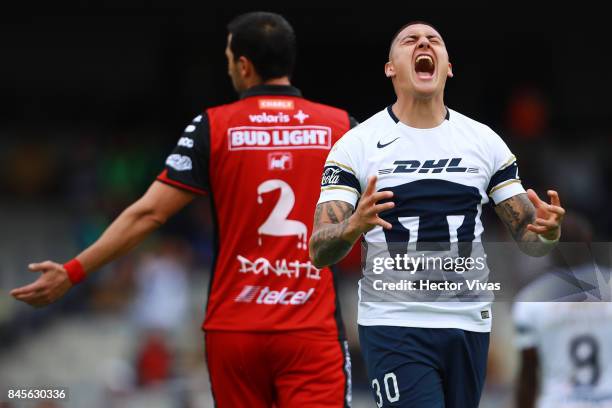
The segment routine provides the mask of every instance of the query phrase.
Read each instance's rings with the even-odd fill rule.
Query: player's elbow
[[[322,268],[327,265],[325,265],[325,264],[320,257],[318,253],[316,244],[313,239],[312,236],[309,242],[309,257],[312,264],[317,268]]]
[[[319,269],[323,268],[323,267],[327,266],[326,264],[317,258],[311,255],[310,259],[313,265],[314,266]]]
[[[314,266],[319,269],[328,266],[327,264],[318,258],[314,256],[311,255],[310,259],[313,265]]]
[[[153,225],[156,229],[160,227],[166,223],[168,219],[168,217],[163,215],[163,214],[155,212],[154,212],[147,214],[147,215],[149,223]]]
[[[130,212],[137,223],[146,224],[148,228],[146,229],[155,229],[161,226],[166,223],[169,217],[153,205],[148,203],[143,200],[139,200],[131,206],[128,210]]]

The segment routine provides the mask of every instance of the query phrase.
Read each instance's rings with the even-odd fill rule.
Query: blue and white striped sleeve
[[[503,140],[496,134],[494,134],[494,142],[492,148],[492,159],[493,169],[486,192],[496,205],[505,200],[514,196],[525,192],[520,180],[516,158],[511,152]]]
[[[355,206],[361,194],[361,188],[355,162],[345,149],[341,138],[334,146],[329,154],[324,166],[321,183],[321,192],[318,204],[329,201],[340,200]]]

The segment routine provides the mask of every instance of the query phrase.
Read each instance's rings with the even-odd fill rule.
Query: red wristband
[[[75,285],[79,283],[85,279],[86,275],[82,265],[76,258],[75,258],[62,265],[66,271],[71,282]]]

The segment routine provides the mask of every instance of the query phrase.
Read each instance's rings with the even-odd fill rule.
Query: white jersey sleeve
[[[355,206],[361,194],[361,188],[358,171],[359,168],[354,147],[349,145],[347,137],[352,133],[350,131],[336,143],[331,150],[325,163],[321,183],[321,192],[318,204],[329,201],[337,200],[344,201]]]
[[[492,167],[490,182],[487,188],[487,195],[497,204],[515,195],[525,192],[518,174],[518,168],[515,157],[501,137],[493,131],[489,129],[492,135],[490,149],[492,155],[491,159]]]

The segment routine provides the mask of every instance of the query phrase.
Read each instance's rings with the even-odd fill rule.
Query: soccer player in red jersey
[[[342,407],[350,405],[350,361],[343,331],[333,275],[328,268],[317,269],[309,260],[307,242],[320,187],[318,173],[333,145],[354,123],[346,111],[309,101],[290,82],[296,51],[293,29],[283,17],[272,13],[255,12],[239,16],[230,23],[226,51],[229,75],[241,98],[237,102],[205,110],[188,125],[174,150],[167,158],[165,168],[145,194],[121,214],[94,244],[64,265],[49,261],[30,265],[30,270],[43,272],[34,283],[11,291],[14,298],[40,307],[55,301],[88,274],[127,252],[197,196],[208,194],[216,220],[215,237],[216,254],[204,323],[206,355],[214,398],[218,407]]]

